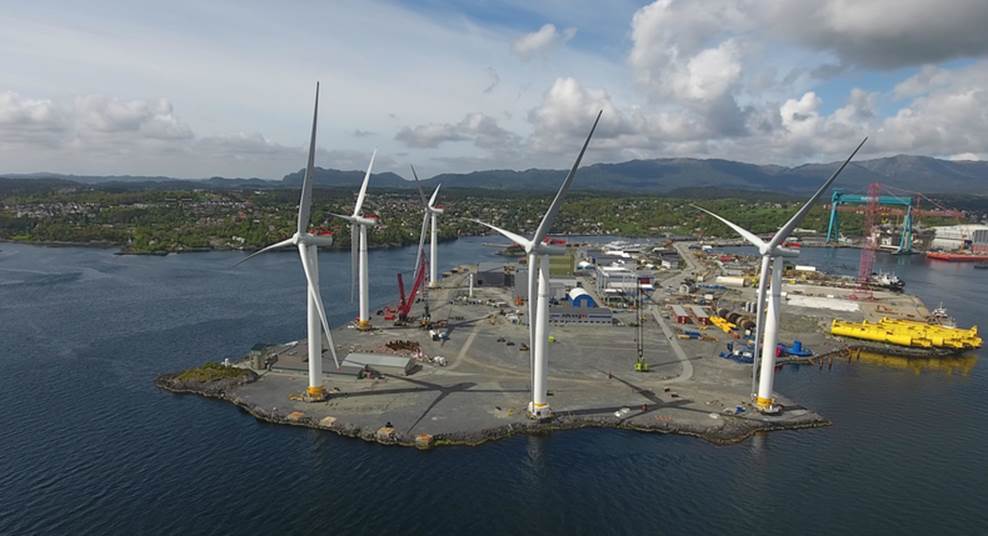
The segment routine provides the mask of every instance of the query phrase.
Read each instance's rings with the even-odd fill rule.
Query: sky
[[[906,153],[953,159],[988,159],[988,3],[983,0],[848,0],[562,1],[295,1],[47,2],[4,2],[0,21],[0,172],[279,178],[304,166],[316,81],[321,82],[317,166],[362,170],[378,148],[375,170],[405,173],[411,163],[424,175],[498,168],[569,167],[598,109],[604,113],[584,163],[672,157],[722,158],[762,164],[790,165],[843,159],[864,135],[870,138],[859,159]]]

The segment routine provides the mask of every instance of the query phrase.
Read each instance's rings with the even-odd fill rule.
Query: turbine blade
[[[359,226],[356,224],[351,224],[351,291],[350,300],[352,304],[356,299],[356,294],[358,283],[359,259],[359,243],[360,239],[359,234]]]
[[[371,174],[377,150],[375,149],[373,153],[360,189],[358,195],[353,214],[354,217],[359,216],[366,194],[368,184]]]
[[[517,234],[511,232],[486,223],[479,220],[469,220],[489,228],[501,234],[516,244],[524,247],[528,253],[534,244],[527,239]]]
[[[303,268],[307,281],[307,285],[312,299],[316,306],[322,326],[323,332],[325,336],[335,364],[338,370],[340,367],[333,339],[317,283],[312,276],[312,271],[310,265],[305,244],[299,244],[298,248]]]
[[[412,273],[415,275],[424,257],[424,248],[425,238],[428,231],[428,224],[430,215],[428,211],[424,211],[422,224],[421,226],[415,266]]]
[[[419,179],[415,170],[414,166],[410,165],[410,166],[420,199],[423,205],[423,207],[427,208],[430,206],[427,202],[421,187],[421,183]]]
[[[312,200],[312,182],[314,179],[314,162],[317,124],[318,110],[319,84],[317,81],[313,119],[310,140],[307,164],[303,178],[297,224],[297,230],[300,235],[307,230],[309,224]]]
[[[344,220],[350,222],[352,222],[353,218],[352,216],[335,213],[329,213],[330,216]]]
[[[708,210],[696,205],[690,205],[694,208],[712,216],[732,229],[753,245],[759,248],[760,253],[767,244],[757,236],[734,223]]]
[[[602,114],[602,109],[597,115],[590,131],[571,169],[564,180],[550,206],[536,230],[532,241],[536,246],[542,242],[552,225],[559,212],[563,198],[570,187],[575,177],[578,168],[591,139]]]
[[[435,190],[428,203],[428,208],[433,208],[439,192],[441,185],[440,183]]]
[[[788,236],[801,222],[813,204],[831,185],[845,168],[868,139],[866,136],[854,150],[850,155],[840,166],[820,187],[813,195],[773,237],[769,243],[770,250],[780,245]]]
[[[292,245],[292,239],[290,238],[285,240],[272,244],[253,253],[249,255],[235,264],[234,267],[238,266],[246,262],[252,258],[259,255],[274,249],[276,249],[290,245]]]

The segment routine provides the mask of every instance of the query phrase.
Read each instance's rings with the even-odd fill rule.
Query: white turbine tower
[[[597,115],[579,154],[531,239],[477,220],[473,220],[499,233],[524,249],[528,259],[528,297],[532,398],[528,407],[529,417],[536,419],[544,419],[552,415],[547,400],[546,378],[548,355],[548,314],[549,266],[548,255],[555,253],[564,253],[566,249],[545,243],[546,236],[558,214],[563,199],[571,184],[601,116],[602,110]],[[535,275],[538,270],[537,289]],[[532,299],[537,294],[537,299]]]
[[[350,222],[351,232],[351,268],[352,280],[351,302],[353,298],[353,288],[357,289],[359,297],[358,329],[364,331],[371,329],[369,311],[368,247],[367,231],[370,226],[378,225],[379,219],[375,214],[365,215],[361,209],[364,201],[376,154],[376,149],[373,153],[360,189],[358,195],[352,215],[331,214],[334,216]]]
[[[798,211],[782,226],[767,243],[754,234],[710,211],[694,205],[695,208],[712,216],[728,226],[757,248],[761,257],[761,268],[756,309],[757,318],[755,339],[753,351],[753,371],[752,388],[756,407],[761,411],[768,413],[778,411],[772,398],[774,379],[775,356],[781,303],[781,290],[783,266],[783,257],[798,257],[799,251],[785,248],[783,244],[793,230],[801,223],[813,204],[832,184],[867,140],[866,136],[851,154]],[[767,282],[771,268],[771,289],[766,306]],[[761,347],[761,365],[760,370],[758,358],[759,347]],[[756,385],[755,374],[759,375]]]
[[[436,287],[438,280],[437,242],[437,222],[438,216],[444,213],[444,208],[435,204],[441,184],[439,184],[430,199],[427,206],[430,216],[431,233],[430,236],[430,264],[429,287]]]
[[[303,179],[297,222],[296,231],[290,238],[270,245],[250,255],[237,263],[238,265],[258,255],[274,249],[290,246],[297,246],[307,283],[308,366],[309,374],[307,393],[312,400],[325,400],[326,394],[322,377],[322,354],[321,335],[325,335],[329,348],[338,369],[339,364],[329,325],[319,291],[318,246],[330,246],[333,242],[332,236],[311,234],[308,230],[311,212],[316,132],[318,112],[319,85],[317,82],[314,111],[307,164]]]

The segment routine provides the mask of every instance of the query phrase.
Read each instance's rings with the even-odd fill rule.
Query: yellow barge
[[[906,347],[917,348],[964,350],[979,348],[982,346],[982,340],[978,333],[977,326],[965,329],[908,320],[893,319],[885,317],[876,323],[865,321],[859,323],[836,320],[832,320],[831,334],[836,335]]]

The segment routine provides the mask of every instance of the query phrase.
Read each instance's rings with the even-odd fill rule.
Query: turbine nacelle
[[[798,249],[794,249],[782,247],[776,247],[772,252],[772,257],[787,257],[789,258],[798,257],[800,253]]]
[[[310,245],[320,247],[328,247],[333,245],[334,241],[332,234],[314,234],[310,232],[301,234],[295,233],[291,238],[293,245],[297,245],[301,244],[306,245]]]
[[[566,247],[555,244],[551,244],[547,242],[544,242],[531,249],[533,251],[526,251],[526,253],[534,253],[538,255],[561,255],[567,253]]]

